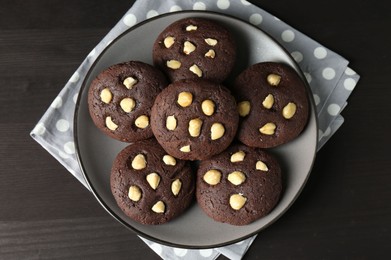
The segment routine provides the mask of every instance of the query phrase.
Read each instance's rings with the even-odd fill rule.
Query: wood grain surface
[[[0,8],[0,259],[160,259],[137,236],[110,217],[89,192],[51,156],[30,138],[29,133],[78,66],[100,40],[116,23],[134,2],[126,0],[67,1],[51,0],[24,1],[20,0],[2,0]],[[391,35],[389,31],[391,24],[391,4],[384,1],[347,0],[343,1],[264,1],[258,0],[253,2],[319,42],[350,60],[352,66],[361,76],[361,80],[351,96],[347,107],[342,113],[345,118],[343,126],[318,154],[312,173],[307,184],[299,198],[283,217],[267,229],[261,232],[243,259],[384,259],[390,254],[391,226],[391,164],[389,148],[391,144],[391,99],[390,77],[391,73]]]

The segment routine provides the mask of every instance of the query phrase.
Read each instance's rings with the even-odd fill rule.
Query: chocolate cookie
[[[258,148],[253,148],[243,145],[232,145],[224,152],[200,163],[197,174],[196,189],[196,196],[198,204],[207,215],[217,221],[234,225],[246,225],[268,214],[275,206],[278,202],[282,191],[282,185],[281,170],[279,164],[276,159],[264,151]]]
[[[208,158],[221,152],[229,146],[235,136],[237,130],[239,118],[234,97],[230,93],[228,89],[222,85],[204,80],[182,80],[171,84],[158,95],[152,108],[151,116],[152,130],[157,140],[167,152],[177,158],[189,160],[200,160]]]
[[[154,44],[153,51],[153,58],[154,64],[167,74],[172,82],[183,79],[200,78],[211,80],[217,82],[222,82],[229,74],[233,68],[236,55],[236,45],[234,40],[230,33],[226,28],[214,21],[201,18],[186,18],[175,22],[168,26],[157,38]]]
[[[94,124],[106,134],[118,140],[128,142],[132,142],[152,137],[153,135],[150,125],[150,111],[154,100],[158,93],[167,85],[167,81],[162,72],[148,64],[137,61],[132,61],[114,65],[101,72],[91,83],[88,95],[88,99],[89,111]]]
[[[269,62],[254,64],[242,72],[236,79],[234,83],[233,90],[238,103],[238,108],[241,119],[238,135],[239,140],[248,146],[262,148],[268,148],[277,146],[290,141],[298,136],[302,131],[307,123],[309,112],[309,105],[306,88],[305,84],[296,72],[289,66],[282,64]]]
[[[188,162],[182,160],[178,160],[167,154],[159,145],[154,138],[137,142],[130,145],[123,149],[117,156],[113,164],[111,175],[111,190],[116,201],[121,210],[128,216],[134,220],[144,224],[161,224],[167,222],[181,214],[191,203],[194,199],[195,185],[195,179]]]

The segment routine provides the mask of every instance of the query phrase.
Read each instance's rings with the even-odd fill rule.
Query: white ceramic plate
[[[113,160],[119,151],[127,145],[103,135],[94,125],[88,113],[87,95],[90,82],[104,69],[114,64],[130,60],[138,60],[152,64],[152,46],[159,33],[167,26],[177,20],[187,17],[200,17],[212,19],[228,27],[238,41],[238,61],[230,80],[249,65],[264,61],[282,62],[291,66],[304,78],[300,70],[287,52],[269,36],[254,26],[235,18],[215,13],[191,11],[167,14],[151,19],[132,28],[121,35],[116,39],[101,53],[85,78],[81,89],[76,107],[74,126],[76,149],[81,168],[85,178],[98,201],[110,214],[120,222],[145,238],[176,247],[199,248],[219,247],[236,242],[255,234],[273,222],[287,210],[298,196],[304,186],[312,167],[316,152],[317,142],[317,122],[312,97],[308,88],[311,105],[311,112],[308,124],[302,134],[295,140],[271,151],[278,158],[282,165],[284,180],[284,190],[280,201],[273,211],[267,216],[248,225],[239,227],[216,222],[205,215],[196,203],[184,214],[169,223],[157,226],[142,225],[126,217],[118,207],[111,193],[109,177]]]

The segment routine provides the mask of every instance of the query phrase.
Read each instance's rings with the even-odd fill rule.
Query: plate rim
[[[316,130],[315,137],[316,138],[315,145],[309,172],[307,173],[303,182],[295,195],[283,210],[278,215],[265,225],[248,234],[236,239],[210,245],[188,245],[171,242],[151,236],[124,221],[112,211],[110,207],[106,204],[92,184],[87,174],[81,157],[79,145],[78,126],[79,110],[80,110],[82,95],[79,95],[88,87],[86,83],[93,69],[110,47],[130,32],[154,20],[169,16],[174,16],[180,14],[196,15],[200,14],[216,16],[220,16],[238,21],[254,28],[262,32],[276,44],[280,47],[283,52],[289,57],[297,72],[304,82],[307,89],[308,99],[310,105],[309,120],[312,112],[316,107],[313,98],[312,92],[302,70],[297,63],[285,48],[269,34],[260,28],[242,19],[229,14],[221,13],[213,11],[197,10],[185,10],[181,11],[161,14],[142,21],[124,31],[114,38],[110,43],[106,45],[90,66],[89,66],[81,84],[75,106],[73,125],[73,134],[75,146],[75,154],[83,177],[90,191],[99,203],[114,219],[133,232],[138,235],[153,242],[172,247],[191,249],[207,249],[227,246],[244,240],[257,234],[264,229],[271,225],[279,219],[289,210],[301,193],[307,182],[312,171],[315,161],[318,148],[318,119],[316,113],[314,118]]]

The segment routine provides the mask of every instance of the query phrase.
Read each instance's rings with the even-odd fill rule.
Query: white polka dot
[[[335,116],[339,114],[341,108],[340,107],[338,104],[330,104],[327,109],[327,110],[330,115]]]
[[[327,128],[323,134],[323,137],[329,136],[331,132],[331,128],[329,127],[327,127]]]
[[[180,11],[183,9],[181,7],[177,5],[173,5],[170,9],[170,12],[175,12]]]
[[[75,152],[75,147],[74,142],[70,141],[72,142],[68,142],[64,144],[64,149],[65,153],[70,154],[74,154]]]
[[[63,102],[61,97],[59,96],[57,96],[54,100],[50,106],[55,109],[58,108],[60,108],[62,106]]]
[[[151,10],[147,12],[146,17],[148,19],[156,16],[160,14],[155,10]]]
[[[294,40],[295,36],[294,32],[291,30],[285,30],[281,35],[282,40],[285,42],[292,42]]]
[[[251,5],[251,3],[245,0],[241,0],[241,2],[242,4],[247,6],[250,5]]]
[[[65,159],[69,159],[71,156],[61,151],[59,151],[59,156]]]
[[[188,251],[187,249],[179,248],[174,248],[174,251],[175,255],[180,256],[178,257],[182,257],[186,255]]]
[[[316,48],[315,48],[314,52],[314,56],[318,59],[324,59],[327,55],[327,50],[323,47],[318,47]]]
[[[161,254],[163,250],[162,246],[161,245],[156,243],[152,243],[150,246],[154,252],[155,251],[158,255],[162,255]]]
[[[312,77],[308,72],[304,72],[304,75],[308,83],[311,83],[312,79]]]
[[[281,21],[279,18],[274,16],[273,18],[278,21]]]
[[[299,63],[303,60],[303,56],[301,52],[297,51],[295,51],[291,53],[291,55],[297,63]]]
[[[61,132],[66,132],[69,128],[70,125],[68,121],[64,119],[61,119],[57,121],[56,126],[57,130]]]
[[[320,98],[317,94],[313,94],[314,101],[316,106],[318,106],[320,102]]]
[[[254,25],[260,25],[262,23],[263,19],[263,18],[260,14],[256,13],[252,14],[249,18],[249,22]]]
[[[356,81],[352,78],[348,78],[344,80],[344,85],[345,89],[351,91],[355,88],[356,84]]]
[[[126,26],[130,27],[134,26],[137,22],[137,19],[135,15],[133,14],[128,14],[124,17],[123,21]]]
[[[200,2],[196,2],[195,4],[194,2],[193,9],[194,10],[206,10],[206,5],[204,3]]]
[[[32,132],[37,135],[42,136],[46,131],[46,129],[43,123],[41,122],[37,124],[34,128]]]
[[[73,101],[76,105],[78,97],[78,93],[76,93],[73,97]]]
[[[213,252],[213,249],[202,249],[204,250],[199,250],[200,255],[204,257],[208,257],[212,256]]]
[[[328,80],[332,80],[335,77],[336,73],[334,69],[329,67],[325,68],[322,72],[323,79],[324,78]]]
[[[348,67],[347,67],[345,71],[345,74],[351,76],[355,75],[357,73],[355,71]]]
[[[218,0],[217,3],[217,7],[220,9],[228,9],[230,5],[230,1],[228,0]]]

